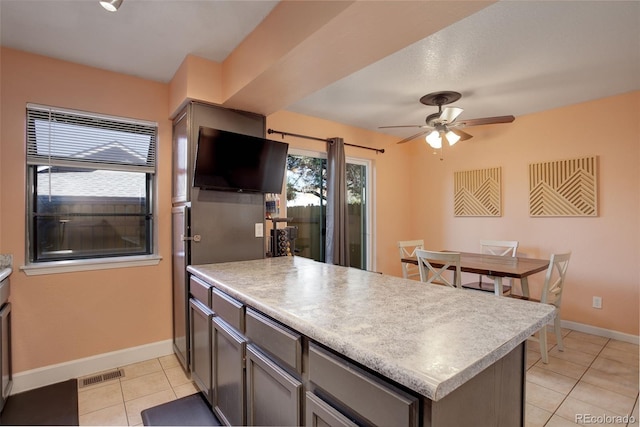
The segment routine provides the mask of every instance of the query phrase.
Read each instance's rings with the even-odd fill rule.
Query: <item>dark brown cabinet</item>
[[[3,408],[5,403],[9,396],[13,384],[12,373],[11,339],[11,303],[5,303],[0,311],[0,375],[1,379],[0,400],[0,412]]]
[[[301,425],[301,407],[302,383],[283,369],[251,343],[247,348],[247,368],[246,372],[247,380],[247,425],[268,426],[294,426]]]
[[[172,289],[172,297],[173,343],[174,352],[185,371],[188,371],[190,366],[189,359],[189,329],[188,325],[189,313],[188,306],[189,296],[186,267],[188,263],[186,248],[187,244],[182,237],[188,235],[187,229],[189,209],[187,205],[183,205],[172,208],[172,228],[177,231],[172,235],[172,280],[173,284]]]
[[[189,321],[189,284],[186,269],[189,265],[265,258],[265,245],[263,237],[256,237],[255,224],[263,224],[265,215],[264,194],[258,193],[202,190],[193,186],[193,179],[199,129],[203,126],[259,137],[265,137],[265,117],[257,114],[229,109],[216,105],[190,101],[176,116],[173,121],[172,150],[172,236],[173,338],[174,351],[185,371],[191,372],[191,358]]]
[[[269,355],[281,365],[293,373],[298,376],[302,374],[302,336],[298,333],[281,325],[258,312],[249,308],[246,311],[246,335],[251,342]]]
[[[417,397],[406,392],[350,363],[345,359],[313,343],[309,347],[308,369],[310,382],[319,390],[326,394],[335,408],[342,408],[352,414],[364,424],[412,427],[418,425],[418,415],[419,401]]]
[[[310,392],[307,392],[305,402],[305,425],[313,427],[357,427],[358,425],[346,416],[338,411],[328,403],[324,401],[319,397]]]
[[[230,425],[245,425],[246,419],[246,397],[245,366],[246,338],[219,317],[214,316],[212,320],[212,333],[213,403],[214,410],[223,423]]]
[[[191,378],[205,395],[210,404],[212,400],[211,359],[211,321],[213,313],[209,308],[196,299],[192,298],[189,303],[190,309],[190,325],[191,347]]]

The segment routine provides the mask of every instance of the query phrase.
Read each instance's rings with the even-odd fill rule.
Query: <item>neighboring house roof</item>
[[[76,168],[54,166],[40,171],[38,175],[38,183],[39,195],[90,197],[111,197],[144,198],[146,194],[145,187],[146,183],[144,174],[133,172],[102,170],[80,170]],[[147,159],[116,140],[97,147],[81,151],[69,157],[76,159],[124,164],[145,165]],[[48,188],[51,177],[51,189]]]
[[[146,184],[145,175],[140,173],[103,170],[89,170],[81,172],[59,172],[53,171],[50,175],[47,169],[38,174],[38,182],[39,195],[91,197],[113,197],[144,198],[146,194],[145,186]],[[49,180],[51,175],[51,186],[49,191]]]
[[[95,161],[116,162],[122,164],[144,165],[148,162],[145,156],[141,155],[128,147],[117,141],[113,141],[103,145],[82,151],[70,156],[75,159],[83,159]]]

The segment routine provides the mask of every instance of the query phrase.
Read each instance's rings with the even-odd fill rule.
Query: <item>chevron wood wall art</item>
[[[597,156],[567,160],[538,163],[529,165],[529,185],[530,189],[529,202],[530,217],[567,216],[597,216]]]
[[[454,216],[501,216],[501,167],[467,171],[454,172]]]

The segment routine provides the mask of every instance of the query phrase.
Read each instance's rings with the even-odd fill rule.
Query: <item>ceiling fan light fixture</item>
[[[434,130],[427,135],[425,139],[426,141],[432,148],[437,149],[442,147],[442,140],[438,131]]]
[[[450,146],[452,146],[458,142],[461,138],[460,136],[453,132],[454,131],[449,130],[445,135],[445,137],[448,142]]]
[[[441,122],[443,123],[447,123],[447,124],[451,123],[464,111],[462,108],[456,107],[446,107],[442,112],[439,117]]]
[[[123,1],[124,0],[100,0],[99,2],[101,6],[105,9],[110,12],[116,12],[121,5]]]

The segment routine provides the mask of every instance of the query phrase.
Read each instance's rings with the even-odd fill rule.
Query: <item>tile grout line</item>
[[[566,400],[582,379],[584,377],[595,361],[602,352],[611,339],[607,337],[607,341],[605,342],[600,350],[590,363],[586,370],[584,371],[571,389],[564,397],[550,418],[545,425],[546,427],[558,410]],[[557,416],[566,420],[568,419],[561,416],[562,415],[557,415]],[[573,420],[568,420],[572,422],[577,425],[579,425]],[[566,335],[569,336],[573,331]],[[587,401],[583,403],[588,403]],[[574,414],[574,416],[578,414]],[[563,337],[564,338],[567,336]],[[557,342],[556,345],[557,347]]]
[[[169,379],[165,367],[160,360],[160,358],[155,358],[160,366],[163,374],[169,385],[169,389],[170,389],[172,393],[174,398],[173,400],[177,400],[177,395],[174,388]],[[127,412],[126,406],[126,402],[125,404],[125,412],[127,416],[127,424],[128,426],[132,426],[128,411]]]
[[[159,357],[158,360],[158,361],[160,364],[164,375],[174,396],[174,400],[177,399],[177,395],[175,391],[175,389],[168,376],[165,368],[160,361]]]

